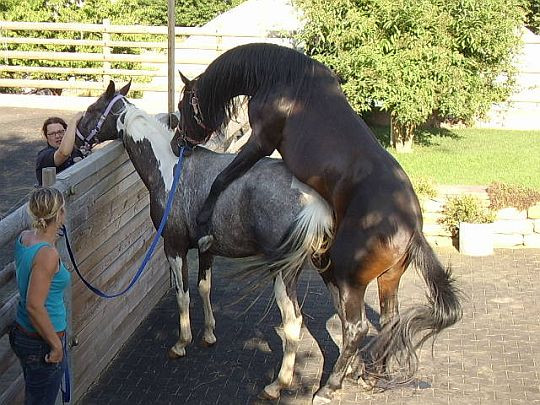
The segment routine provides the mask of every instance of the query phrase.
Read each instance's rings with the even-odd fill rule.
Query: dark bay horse
[[[296,295],[297,276],[305,260],[324,249],[333,225],[333,218],[328,204],[308,187],[296,180],[280,160],[263,159],[252,170],[223,193],[213,213],[212,220],[215,241],[211,250],[199,254],[198,288],[204,305],[205,325],[203,345],[215,344],[214,326],[215,322],[210,301],[211,275],[214,254],[229,257],[253,257],[248,272],[261,272],[260,279],[271,282],[273,278],[275,298],[282,316],[284,334],[282,338],[284,346],[281,369],[275,380],[264,388],[264,396],[274,399],[278,397],[282,388],[291,385],[297,346],[299,342],[302,318]],[[150,193],[150,213],[153,224],[157,228],[163,215],[165,203],[173,180],[173,172],[178,160],[169,147],[173,133],[152,117],[130,104],[125,97],[129,88],[128,84],[117,93],[112,81],[106,92],[88,109],[78,125],[79,132],[86,137],[101,122],[100,130],[95,133],[101,141],[121,137],[131,161]],[[204,202],[214,179],[233,159],[234,155],[218,154],[198,146],[184,160],[179,186],[176,191],[173,206],[163,233],[165,255],[173,271],[180,314],[179,327],[179,339],[168,353],[173,358],[184,356],[192,337],[189,314],[188,265],[186,257],[189,248],[196,247],[196,216]]]
[[[442,266],[422,233],[422,220],[420,206],[407,176],[396,160],[380,145],[369,128],[350,106],[334,74],[322,64],[294,50],[273,44],[249,44],[234,48],[222,54],[197,78],[191,81],[181,75],[185,85],[179,107],[182,118],[170,147],[177,154],[180,143],[203,144],[213,132],[223,127],[236,112],[236,95],[248,96],[248,115],[252,130],[250,138],[234,160],[217,176],[197,219],[199,227],[199,249],[205,251],[216,235],[209,220],[221,193],[241,178],[262,158],[277,149],[293,175],[317,191],[332,207],[335,218],[335,236],[327,258],[330,266],[322,275],[330,291],[342,322],[343,338],[342,349],[327,383],[315,394],[314,402],[329,402],[349,369],[357,360],[360,345],[368,330],[364,301],[364,294],[369,283],[377,277],[383,329],[371,349],[377,364],[389,365],[390,360],[396,360],[407,369],[407,375],[412,376],[417,368],[416,350],[419,344],[457,322],[462,314],[458,291],[450,271]],[[398,288],[400,278],[411,262],[419,269],[428,286],[430,306],[417,307],[398,315]]]

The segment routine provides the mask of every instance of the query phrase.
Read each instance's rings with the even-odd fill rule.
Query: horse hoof
[[[369,378],[367,378],[362,375],[363,376],[360,376],[355,380],[363,391],[374,391],[375,385],[376,383]]]
[[[258,398],[262,400],[273,401],[274,401],[280,398],[279,394],[276,396],[272,395],[265,390],[264,389],[259,393]]]
[[[325,396],[320,396],[317,394],[316,394],[313,399],[312,404],[315,405],[323,405],[331,403],[331,398],[323,397]]]
[[[313,398],[312,404],[315,405],[321,405],[328,404],[332,402],[333,395],[335,391],[331,389],[328,387],[324,386],[318,390]]]
[[[171,348],[168,352],[168,355],[169,359],[173,360],[181,358],[185,356],[185,349],[183,354],[178,353],[172,349]]]
[[[211,235],[207,235],[202,237],[198,240],[198,243],[199,251],[204,253],[205,252],[209,250],[213,243],[214,239],[215,238]]]
[[[214,346],[216,342],[209,342],[203,339],[200,342],[200,347],[209,348]]]

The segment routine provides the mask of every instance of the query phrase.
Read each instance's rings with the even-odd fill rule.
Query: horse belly
[[[279,164],[280,169],[274,164],[257,168],[253,173],[248,173],[228,188],[219,198],[212,217],[212,232],[215,239],[215,254],[228,257],[246,257],[270,252],[279,245],[290,226],[302,208],[302,193],[293,177]]]

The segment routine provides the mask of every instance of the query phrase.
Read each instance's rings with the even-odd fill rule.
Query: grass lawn
[[[431,179],[437,184],[487,185],[495,181],[511,184],[517,184],[540,190],[540,131],[520,131],[481,129],[463,129],[419,131],[415,134],[415,142],[413,154],[398,154],[389,146],[389,128],[375,127],[374,131],[381,142],[398,160],[410,177]]]

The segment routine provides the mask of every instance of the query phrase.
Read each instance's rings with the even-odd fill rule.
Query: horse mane
[[[237,115],[238,101],[235,97],[241,95],[252,97],[256,95],[264,99],[279,86],[292,88],[297,100],[301,97],[305,102],[309,102],[313,92],[314,82],[319,79],[314,76],[322,73],[334,78],[336,77],[326,66],[293,49],[269,43],[252,43],[234,48],[222,54],[211,63],[203,74],[199,76],[197,83],[197,95],[203,115],[213,129],[219,126],[225,126],[230,119]]]
[[[154,117],[150,115],[146,112],[131,104],[128,104],[125,109],[125,116],[124,120],[118,120],[117,125],[117,129],[126,131],[132,138],[135,133],[139,137],[149,138],[147,135],[151,134],[152,138],[163,138],[168,144],[173,136],[173,132],[163,123],[159,121]]]

